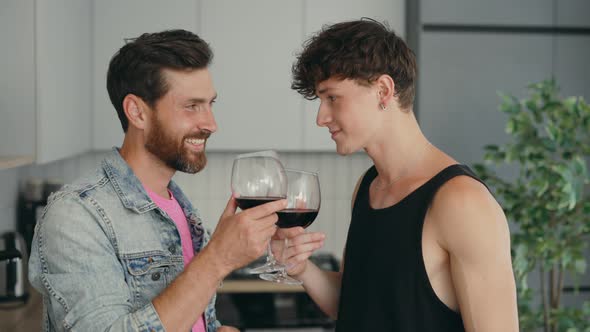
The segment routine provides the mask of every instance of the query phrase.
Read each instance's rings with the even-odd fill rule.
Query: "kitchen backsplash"
[[[280,154],[285,167],[318,172],[321,184],[322,198],[320,213],[310,230],[326,232],[327,237],[323,251],[329,252],[341,258],[350,219],[351,195],[357,180],[372,163],[364,153],[343,157],[333,153],[296,153],[290,152]],[[94,152],[43,165],[34,165],[0,171],[0,233],[16,229],[16,204],[19,187],[29,178],[50,179],[60,180],[67,183],[97,166],[106,152]],[[230,176],[233,159],[238,153],[209,152],[207,168],[194,176],[178,172],[174,178],[201,213],[202,218],[210,229],[214,229],[219,217],[225,206],[230,195]]]

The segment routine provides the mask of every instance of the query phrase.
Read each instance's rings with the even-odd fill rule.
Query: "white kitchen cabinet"
[[[302,149],[302,111],[303,99],[294,91],[290,89],[291,65],[294,60],[294,54],[301,44],[303,32],[303,4],[299,1],[275,0],[234,1],[228,0],[203,0],[200,18],[202,37],[209,42],[215,54],[211,71],[219,97],[214,109],[219,131],[210,138],[208,148],[215,150],[259,150],[263,149],[298,150]]]
[[[367,16],[388,21],[395,31],[403,35],[405,24],[404,1],[373,0],[362,2],[329,0],[325,1],[259,0],[245,1],[215,0],[185,0],[169,3],[135,0],[122,2],[111,0],[93,1],[93,85],[92,144],[94,149],[103,150],[122,143],[123,134],[115,111],[109,100],[105,85],[106,72],[110,58],[123,44],[124,38],[135,37],[144,32],[152,32],[173,28],[182,28],[196,32],[211,45],[214,55],[211,71],[219,98],[214,106],[214,112],[218,125],[218,131],[209,139],[208,146],[209,151],[248,151],[274,148],[283,151],[334,151],[334,145],[328,134],[315,126],[316,107],[291,89],[291,68],[306,36],[318,30],[324,24]]]
[[[33,162],[35,157],[36,124],[35,97],[35,22],[34,10],[35,2],[31,0],[12,0],[3,2],[0,11],[0,44],[3,45],[0,64],[0,169],[13,167]]]
[[[156,32],[168,29],[184,29],[198,33],[197,26],[197,17],[199,17],[199,1],[195,0],[160,1],[154,0],[128,0],[124,1],[108,0],[93,1],[93,33],[92,38],[94,51],[92,60],[93,98],[93,110],[91,119],[92,127],[92,147],[97,150],[105,150],[122,144],[124,134],[116,112],[109,99],[106,87],[106,79],[108,67],[111,58],[124,44],[126,38],[134,38],[146,32]]]
[[[336,0],[323,0],[321,1],[305,0],[305,30],[304,34],[305,40],[318,32],[324,25],[336,23],[348,20],[352,20],[359,19],[363,17],[369,17],[381,22],[385,22],[400,36],[405,36],[405,1],[401,0],[342,1]],[[335,143],[331,138],[328,129],[316,126],[316,118],[319,105],[319,100],[304,101],[304,116],[301,136],[303,137],[303,150],[308,151],[335,151],[336,147]],[[297,52],[302,51],[298,48]]]
[[[71,156],[90,149],[89,120],[92,104],[90,100],[90,17],[90,1],[61,0],[52,2],[31,0],[23,1],[4,1],[0,16],[0,41],[5,46],[0,63],[0,105],[2,119],[0,127],[0,168],[13,167],[32,162],[43,163]]]
[[[37,136],[37,149],[36,162],[41,163],[53,161],[89,151],[90,145],[91,85],[91,0],[65,0],[43,1],[39,0],[36,4],[36,72]]]

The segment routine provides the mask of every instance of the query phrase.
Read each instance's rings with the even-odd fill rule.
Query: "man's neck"
[[[131,144],[126,137],[126,138],[120,150],[120,153],[122,157],[127,163],[141,183],[155,193],[163,197],[169,197],[167,188],[175,172],[156,157],[145,149],[141,144]]]
[[[391,121],[386,123],[372,144],[365,149],[367,153],[373,161],[378,172],[384,183],[392,182],[400,178],[420,170],[424,161],[432,151],[429,142],[420,129],[413,114],[401,114]]]

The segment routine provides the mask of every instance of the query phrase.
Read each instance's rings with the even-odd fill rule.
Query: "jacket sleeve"
[[[135,311],[132,306],[132,294],[125,280],[125,274],[122,266],[117,258],[113,244],[100,222],[99,210],[88,209],[76,193],[69,193],[53,200],[48,205],[36,227],[29,265],[29,281],[44,297],[45,311],[45,319],[56,331],[165,331],[152,302]]]
[[[208,322],[207,331],[215,332],[222,324],[218,321],[215,308],[215,304],[217,296],[215,293],[212,300],[206,309],[206,315],[208,318]],[[212,233],[209,228],[205,228],[203,243],[203,249],[207,245],[211,237]]]

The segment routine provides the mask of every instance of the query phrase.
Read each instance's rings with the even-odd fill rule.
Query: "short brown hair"
[[[208,44],[190,31],[180,30],[170,30],[154,33],[145,33],[125,44],[112,58],[110,62],[107,77],[107,88],[110,99],[117,112],[124,132],[128,129],[128,121],[123,108],[123,99],[129,94],[138,95],[149,107],[154,107],[156,102],[169,91],[169,87],[162,72],[163,69],[184,70],[193,70],[207,68],[211,62],[213,54]]]
[[[415,81],[417,72],[415,56],[412,50],[406,45],[404,41],[384,24],[371,19],[364,18],[360,20],[344,22],[324,27],[320,32],[305,42],[303,51],[298,55],[296,63],[292,67],[293,80],[291,87],[306,98],[311,100],[317,98],[316,91],[317,84],[332,77],[339,77],[343,79],[355,79],[357,83],[365,85],[371,83],[384,73],[391,76],[395,83],[395,94],[398,98],[400,106],[403,110],[412,106],[415,95]]]

